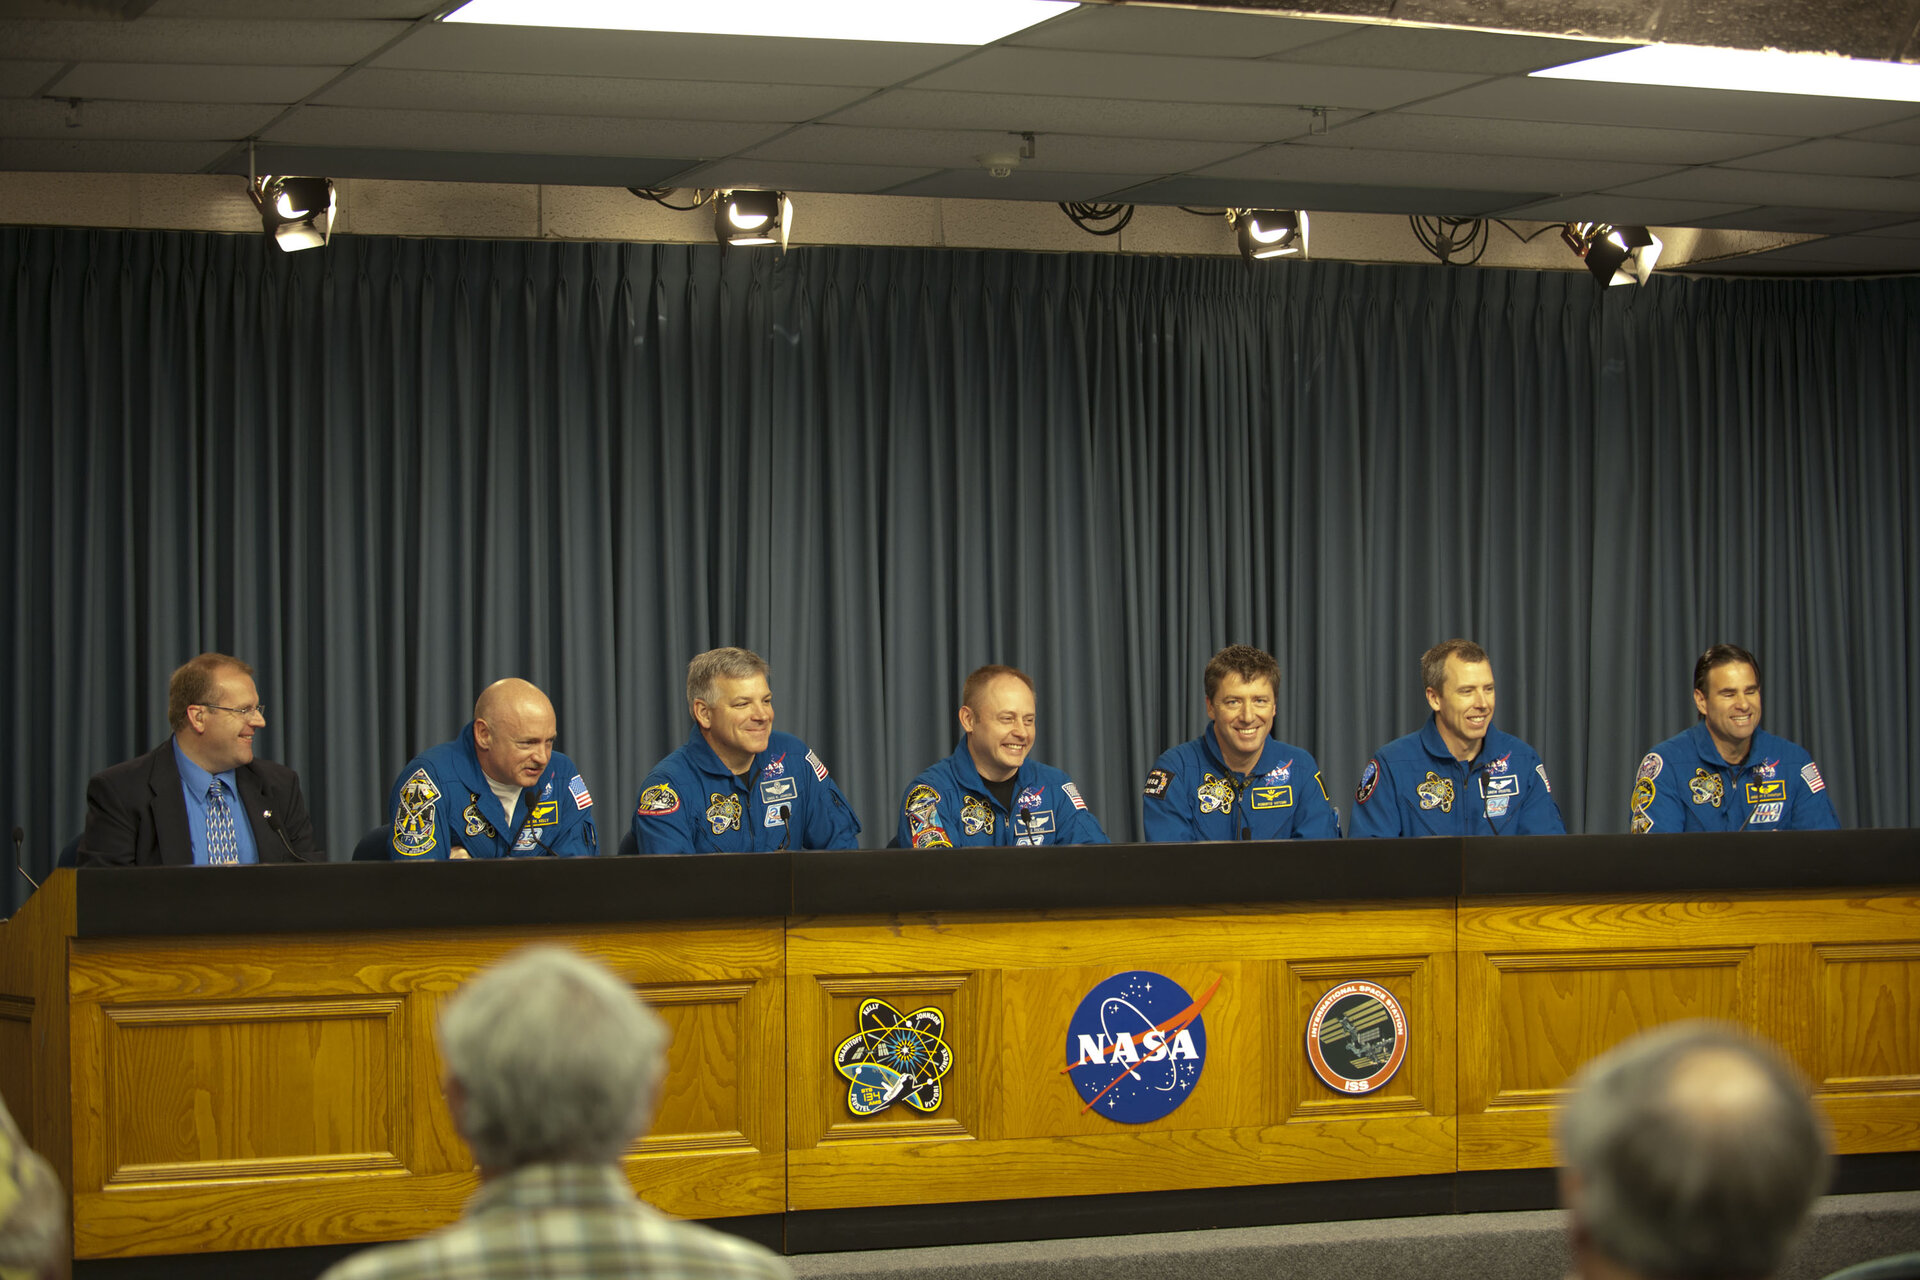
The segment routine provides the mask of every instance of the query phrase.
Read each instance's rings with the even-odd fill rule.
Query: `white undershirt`
[[[516,813],[523,790],[514,784],[498,782],[489,776],[487,780],[491,789],[500,802],[504,811],[509,829],[514,825]],[[506,836],[511,831],[500,833]]]

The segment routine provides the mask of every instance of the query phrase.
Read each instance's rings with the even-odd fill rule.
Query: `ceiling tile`
[[[1491,211],[1539,201],[1545,193],[1520,191],[1479,191],[1437,188],[1373,186],[1220,178],[1193,176],[1173,178],[1147,184],[1126,193],[1127,199],[1145,203],[1215,207],[1302,208],[1327,211],[1454,216],[1481,216]]]
[[[1347,107],[1379,110],[1471,84],[1478,77],[1444,73],[1302,66],[1287,63],[1128,54],[1058,53],[1016,48],[992,48],[921,78],[914,87],[985,92],[1031,93],[1040,86],[1055,94],[1163,101]]]
[[[1711,163],[1794,142],[1785,136],[1624,127],[1598,129],[1585,124],[1430,115],[1399,111],[1371,115],[1346,124],[1337,122],[1324,134],[1300,138],[1302,144],[1392,150],[1424,149],[1494,155],[1521,155],[1662,164]]]
[[[911,181],[892,189],[890,194],[957,199],[1058,202],[1110,202],[1113,193],[1138,183],[1138,175],[1017,171],[1005,179],[997,179],[977,168],[948,170]],[[1086,234],[1075,230],[1075,237]]]
[[[1837,139],[1821,139],[1724,162],[1725,167],[1768,171],[1870,177],[1901,177],[1920,173],[1920,145],[1906,145]]]
[[[1076,11],[1008,38],[1006,45],[1065,50],[1158,54],[1173,49],[1194,57],[1261,58],[1368,29],[1356,24],[1262,13],[1242,13],[1110,4],[1086,4]]]
[[[880,129],[812,124],[747,150],[747,156],[813,162],[936,166],[944,168],[982,168],[978,155],[1019,150],[1022,140],[1003,131]],[[1098,138],[1072,135],[1050,134],[1036,141],[1036,157],[1017,166],[1022,172],[1132,173],[1136,182],[1141,176],[1181,172],[1224,159],[1245,149],[1238,143]]]
[[[302,106],[261,136],[264,140],[297,145],[459,151],[477,151],[476,142],[485,141],[487,151],[564,154],[711,157],[728,155],[763,139],[786,126],[764,124],[409,111],[390,111]]]
[[[1860,129],[1910,114],[1912,105],[1796,95],[1776,95],[1509,77],[1424,101],[1408,110],[1423,113],[1662,128],[1684,125],[1697,130],[1764,133],[1806,138]]]
[[[1842,209],[1769,206],[1757,206],[1739,212],[1696,220],[1695,225],[1705,228],[1718,228],[1742,230],[1802,232],[1833,235],[1868,231],[1880,226],[1896,224],[1902,220],[1899,215],[1882,212],[1865,212]]]
[[[879,87],[915,76],[972,51],[971,47],[687,34],[541,29],[464,24],[432,24],[419,28],[372,62],[375,66],[440,70]]]
[[[1895,144],[1920,145],[1920,114],[1905,119],[1854,131],[1849,136],[1859,140]]]
[[[262,170],[403,181],[549,184],[556,185],[650,186],[665,184],[690,165],[686,159],[670,157],[564,155],[487,152],[426,151],[401,148],[310,147],[260,144],[257,160]],[[237,166],[243,169],[247,160],[241,152]]]
[[[354,72],[315,98],[317,104],[353,107],[641,117],[659,119],[703,119],[800,123],[872,95],[871,88],[628,79],[605,77],[433,71],[368,68]]]
[[[835,124],[935,128],[990,129],[1012,132],[1061,133],[1158,139],[1180,138],[1257,143],[1280,141],[1307,134],[1315,124],[1312,112],[1293,106],[1248,107],[1230,104],[1145,102],[1132,99],[973,93],[900,88],[882,93],[828,117]],[[1363,113],[1352,111],[1329,112],[1331,124],[1360,119]]]
[[[1920,182],[1887,179],[1765,173],[1718,168],[1694,168],[1636,183],[1618,184],[1613,189],[1622,194],[1670,198],[1735,201],[1756,205],[1790,204],[1810,208],[1849,208],[1885,211],[1920,211]]]
[[[794,191],[818,191],[834,193],[870,193],[897,189],[932,172],[924,167],[837,165],[731,158],[688,169],[676,177],[674,185],[684,187],[764,187]]]
[[[340,73],[337,67],[152,64],[87,62],[76,65],[48,90],[52,96],[108,101],[145,102],[291,103],[299,101]]]
[[[18,61],[0,60],[0,98],[28,97],[37,94],[61,69],[64,64],[57,62]]]
[[[229,104],[85,102],[77,114],[78,124],[69,125],[67,103],[58,100],[40,99],[17,102],[0,102],[0,136],[23,138],[225,140],[244,139],[284,110],[279,104]]]
[[[347,65],[362,59],[405,30],[408,24],[384,22],[330,22],[274,20],[175,20],[143,17],[130,22],[0,20],[0,44],[15,57],[67,61],[210,63],[226,65]]]
[[[1619,51],[1620,45],[1549,37],[1391,25],[1360,27],[1348,34],[1287,55],[1287,61],[1415,70],[1437,70],[1480,73],[1490,75],[1529,71]]]
[[[1668,167],[1582,160],[1479,156],[1434,152],[1389,152],[1286,144],[1270,147],[1199,170],[1200,176],[1280,179],[1352,185],[1421,185],[1470,189],[1546,192],[1584,192],[1644,180],[1666,172]]]
[[[182,141],[79,139],[24,139],[0,138],[0,171],[54,171],[136,173],[193,173],[205,168],[229,149],[230,144],[223,141],[201,142]]]
[[[1596,193],[1568,198],[1560,197],[1507,210],[1504,215],[1517,219],[1552,222],[1599,220],[1641,226],[1700,226],[1699,219],[1733,213],[1750,206],[1734,203],[1665,200]]]
[[[276,19],[314,19],[411,21],[441,6],[422,0],[273,0],[272,9]],[[198,18],[243,19],[258,17],[263,7],[261,0],[154,0],[142,15],[147,18]]]
[[[1863,234],[1879,237],[1906,238],[1920,238],[1920,220],[1892,224],[1887,226],[1865,230]]]

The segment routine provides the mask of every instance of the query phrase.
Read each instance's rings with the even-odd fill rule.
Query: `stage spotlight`
[[[249,191],[261,214],[264,230],[274,237],[279,247],[287,252],[323,246],[328,242],[336,208],[336,196],[331,178],[263,175],[252,182]]]
[[[721,244],[742,246],[776,244],[784,251],[788,243],[792,212],[791,202],[784,193],[764,190],[730,190],[721,192],[715,201],[716,236]]]
[[[1596,280],[1606,285],[1645,284],[1655,269],[1663,246],[1647,227],[1588,222],[1564,224],[1562,240],[1585,262]]]
[[[1230,219],[1237,233],[1238,242],[1243,256],[1250,265],[1256,260],[1285,256],[1307,257],[1308,247],[1308,216],[1304,210],[1257,210],[1243,209],[1230,211]]]

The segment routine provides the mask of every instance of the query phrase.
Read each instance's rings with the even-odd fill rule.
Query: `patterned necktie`
[[[216,778],[208,790],[207,801],[208,865],[238,865],[239,852],[233,819],[226,798],[226,787]]]

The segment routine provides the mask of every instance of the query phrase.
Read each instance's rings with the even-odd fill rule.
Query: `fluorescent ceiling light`
[[[987,44],[1077,7],[1077,0],[957,0],[953,3],[928,3],[924,0],[831,0],[824,4],[801,0],[531,0],[471,0],[443,21],[546,27],[788,37],[976,46]]]
[[[1834,55],[1720,49],[1658,44],[1644,46],[1530,73],[1536,77],[1862,99],[1920,102],[1920,66],[1846,58]]]

